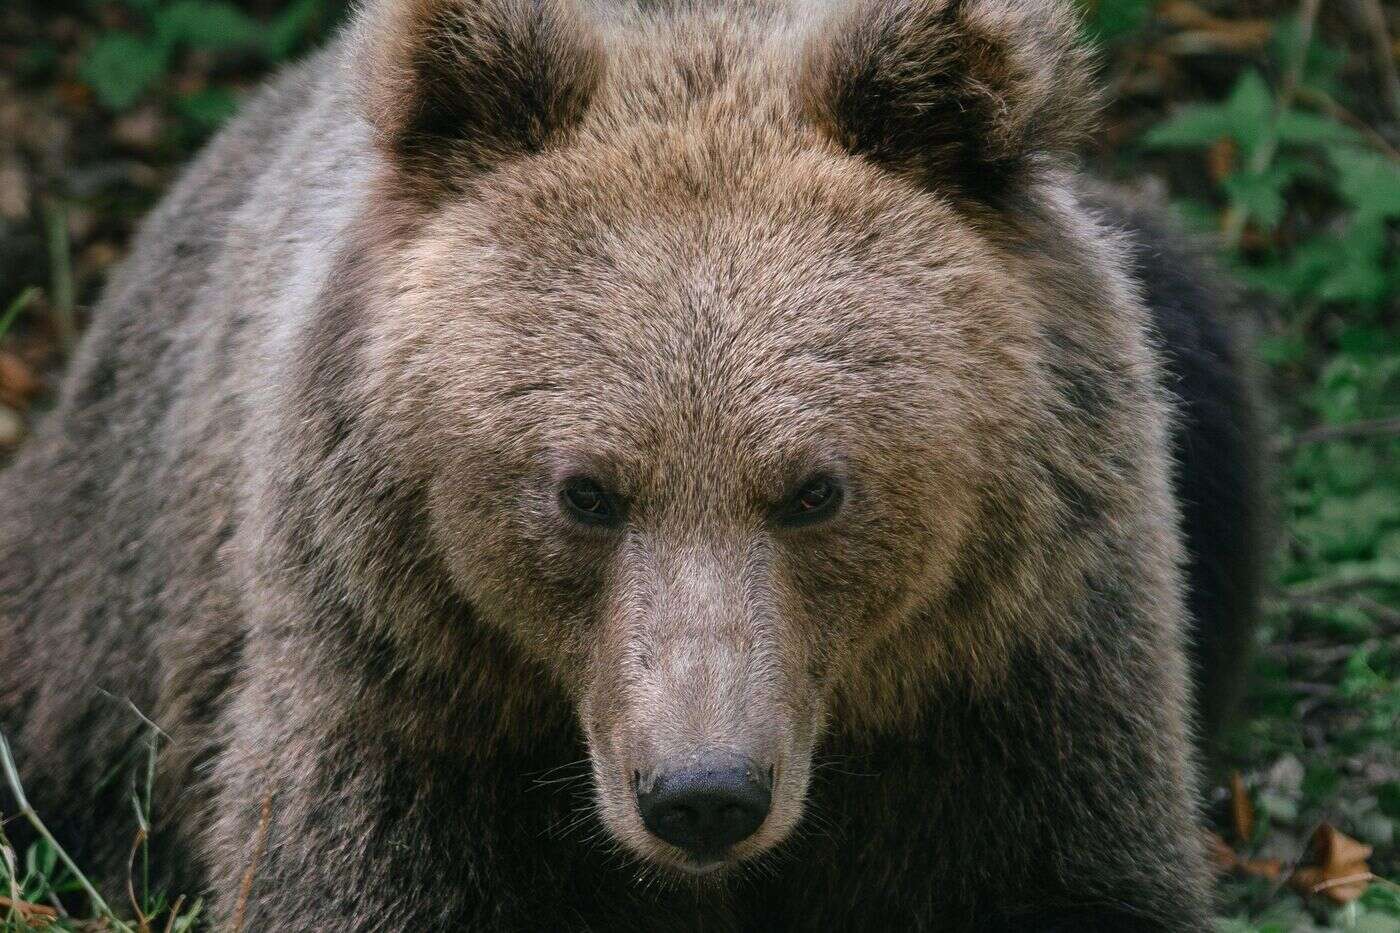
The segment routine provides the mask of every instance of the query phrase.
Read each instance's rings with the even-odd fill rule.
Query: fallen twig
[[[32,921],[35,916],[47,920],[57,919],[58,914],[54,908],[47,906],[0,895],[0,909],[12,910],[20,914],[27,920]]]
[[[185,900],[185,895],[179,895],[170,909],[170,915],[165,926],[164,933],[173,933],[174,928]]]
[[[1364,642],[1359,645],[1346,644],[1336,645],[1314,642],[1282,642],[1264,646],[1261,650],[1265,655],[1285,659],[1297,659],[1312,664],[1325,666],[1344,661],[1360,650],[1365,650],[1369,646],[1373,648],[1378,642]]]
[[[1392,589],[1400,587],[1400,581],[1391,577],[1372,574],[1358,574],[1295,585],[1282,593],[1283,598],[1291,602],[1314,600],[1323,597],[1337,597],[1363,590],[1375,588],[1387,588]]]
[[[78,337],[75,319],[76,291],[72,267],[71,240],[68,222],[68,211],[66,205],[54,198],[44,200],[43,208],[50,262],[50,309],[60,341],[65,348],[70,350]]]
[[[9,305],[5,311],[0,317],[0,337],[5,334],[22,311],[29,306],[38,295],[40,290],[36,287],[31,286],[20,293]]]
[[[1291,451],[1301,446],[1338,440],[1355,439],[1387,438],[1400,436],[1400,416],[1365,420],[1335,425],[1323,425],[1304,430],[1292,439],[1281,444],[1279,448],[1281,452]]]
[[[1400,75],[1393,52],[1384,10],[1378,0],[1350,0],[1348,6],[1359,26],[1363,29],[1370,44],[1372,62],[1378,74],[1382,100],[1385,104],[1391,120],[1400,122]]]
[[[1362,119],[1342,105],[1329,95],[1315,88],[1300,87],[1296,93],[1299,99],[1327,113],[1327,115],[1349,126],[1354,130],[1364,136],[1380,151],[1392,160],[1400,161],[1400,152],[1383,136]]]
[[[134,865],[136,855],[147,838],[144,827],[137,830],[129,856],[127,870],[127,891],[138,926],[140,933],[149,933],[150,928],[148,919],[142,910],[134,888]]]
[[[259,821],[255,837],[254,849],[247,868],[241,882],[232,925],[232,933],[242,933],[248,901],[250,896],[257,866],[263,854],[266,845],[270,816],[272,793],[270,792],[264,796],[261,806]]]

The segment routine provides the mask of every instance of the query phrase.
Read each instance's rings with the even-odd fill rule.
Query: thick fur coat
[[[1092,88],[1068,12],[1051,0],[859,0],[829,7],[731,2],[575,7],[566,0],[377,0],[329,50],[281,77],[209,146],[152,216],[96,311],[54,411],[0,481],[0,717],[34,801],[80,858],[121,879],[132,832],[128,768],[145,728],[126,699],[161,726],[155,862],[182,891],[210,893],[218,923],[243,910],[245,930],[1204,929],[1210,890],[1195,815],[1187,620],[1199,625],[1211,723],[1223,717],[1252,603],[1254,534],[1248,413],[1214,293],[1189,253],[1133,205],[1078,178],[1069,158],[1092,118]],[[692,878],[679,852],[646,831],[632,799],[662,763],[713,746],[768,764],[773,809],[716,872]],[[785,503],[814,474],[844,496],[823,524],[791,521]],[[608,491],[609,519],[584,528],[561,504],[580,475]]]

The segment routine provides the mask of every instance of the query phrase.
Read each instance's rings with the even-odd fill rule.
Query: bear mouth
[[[698,878],[711,876],[721,872],[732,864],[725,860],[698,861],[686,859],[672,863],[672,867],[688,876]]]
[[[693,882],[705,885],[720,883],[740,866],[767,853],[771,847],[767,842],[754,846],[751,842],[715,852],[697,853],[686,852],[651,838],[648,845],[639,853],[646,862],[670,876],[677,882]]]

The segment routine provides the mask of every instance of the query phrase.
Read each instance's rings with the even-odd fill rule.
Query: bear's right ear
[[[363,105],[380,147],[415,192],[429,197],[455,188],[472,175],[513,157],[542,149],[580,120],[605,70],[602,42],[595,28],[581,17],[569,0],[377,0],[370,5],[365,44]]]

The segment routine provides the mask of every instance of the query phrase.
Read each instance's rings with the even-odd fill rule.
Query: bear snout
[[[661,766],[646,775],[639,775],[635,788],[637,805],[643,824],[651,834],[685,852],[694,861],[702,865],[720,862],[732,846],[756,834],[771,810],[772,769],[747,757],[718,752],[711,752]]]

